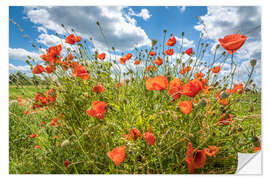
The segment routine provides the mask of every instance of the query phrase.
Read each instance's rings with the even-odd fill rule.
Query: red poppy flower
[[[172,96],[175,100],[179,99],[181,96],[180,90],[182,89],[182,84],[181,80],[177,78],[177,79],[172,80],[169,85],[169,87],[168,94]]]
[[[81,37],[79,36],[75,36],[74,34],[70,34],[70,35],[66,37],[65,42],[69,44],[75,44],[76,42],[80,42],[81,41]]]
[[[30,114],[30,111],[26,110],[24,112],[25,115]]]
[[[166,77],[162,76],[157,76],[159,77],[149,78],[146,82],[146,89],[149,90],[163,90],[167,89],[168,83],[168,81]]]
[[[203,78],[204,74],[205,73],[199,72],[197,74],[196,72],[195,78]]]
[[[150,51],[149,55],[151,56],[155,56],[156,54],[156,52],[154,51]]]
[[[223,113],[221,116],[221,118],[218,123],[220,125],[229,125],[232,121],[231,117],[232,119],[232,115],[231,114],[227,114]]]
[[[50,47],[47,51],[47,61],[51,63],[49,64],[53,64],[52,65],[59,61],[61,59],[60,54],[62,49],[62,45],[60,43],[59,45]]]
[[[106,111],[106,109],[107,103],[106,103],[102,101],[95,101],[93,102],[92,103],[92,109],[88,110],[86,110],[86,113],[90,116],[95,117],[99,119],[103,119],[104,118],[104,114]]]
[[[40,145],[37,145],[33,148],[35,149],[39,149],[40,147]]]
[[[223,38],[224,39],[219,39],[219,41],[222,47],[227,50],[229,54],[233,54],[234,53],[239,49],[240,49],[245,42],[247,38],[247,36],[239,34],[230,34],[232,35],[228,35]]]
[[[238,84],[235,84],[233,89],[230,91],[233,93],[239,92],[239,94],[242,94],[244,92],[244,88],[242,83]]]
[[[194,53],[192,48],[190,48],[186,50],[185,53],[190,56]]]
[[[35,97],[35,101],[37,101],[41,103],[43,105],[47,104],[47,100],[46,96],[42,95],[44,94],[37,93]]]
[[[45,71],[49,74],[53,72],[56,68],[55,67],[51,65],[47,65],[45,68]]]
[[[67,59],[68,60],[70,61],[71,60],[74,58],[72,54],[70,53],[69,52]]]
[[[154,71],[158,69],[154,66],[150,66],[152,65],[148,66],[147,65],[146,70],[147,72],[152,71]]]
[[[205,148],[204,151],[207,156],[212,157],[216,157],[216,155],[219,151],[219,148],[215,146],[208,146],[208,148]]]
[[[182,86],[182,88],[180,92],[180,93],[190,97],[195,97],[203,88],[203,84],[199,79],[195,79],[190,81],[189,82]]]
[[[56,90],[52,88],[51,89],[47,91],[47,98],[48,102],[52,102],[51,103],[55,101],[57,97]]]
[[[254,147],[254,151],[257,152],[261,150],[261,145],[258,146],[260,147]]]
[[[192,101],[180,101],[179,103],[179,107],[181,111],[185,114],[187,114],[191,113],[192,109]]]
[[[43,72],[44,70],[44,69],[41,65],[37,64],[33,69],[32,73],[33,71],[33,74],[39,74]]]
[[[172,49],[168,49],[165,51],[167,55],[172,56],[174,54],[174,50]]]
[[[186,67],[180,71],[180,74],[184,74],[188,72],[192,69],[191,66],[188,66]]]
[[[154,63],[159,66],[163,64],[163,62],[162,58],[158,57],[155,61],[154,59]]]
[[[142,136],[140,132],[137,128],[131,128],[133,129],[129,130],[129,134],[128,135],[126,134],[122,135],[127,139],[130,140],[131,139],[135,140],[140,137]]]
[[[90,76],[87,72],[85,67],[82,65],[77,65],[74,67],[74,71],[72,75],[74,77],[76,76],[81,78],[83,80],[87,80],[91,77]]]
[[[103,85],[99,84],[95,86],[94,86],[92,90],[93,92],[100,93],[104,92],[105,88],[104,89]]]
[[[202,150],[197,150],[197,152],[194,152],[194,148],[193,150],[191,142],[188,142],[186,156],[186,160],[188,167],[190,173],[192,174],[194,173],[194,169],[198,169],[203,167],[205,165],[206,161],[206,156],[204,151]]]
[[[66,167],[70,166],[69,165],[69,161],[67,160],[65,160],[64,165]]]
[[[38,135],[36,134],[32,134],[31,133],[30,138],[34,138]]]
[[[118,165],[120,164],[124,161],[125,157],[125,146],[120,146],[116,148],[115,148],[111,151],[107,153],[107,156],[116,164],[114,165]]]
[[[106,54],[104,53],[102,53],[98,55],[98,59],[103,60],[106,58]]]
[[[70,63],[71,62],[66,61],[62,61],[61,63],[63,70],[67,71],[70,66],[71,66]]]
[[[217,73],[220,72],[221,66],[217,66],[215,67],[214,67],[210,69],[213,73]]]
[[[141,60],[135,60],[134,63],[134,65],[139,65],[141,62]]]
[[[176,39],[173,35],[171,38],[169,38],[166,44],[168,46],[174,46],[176,43]]]
[[[116,88],[122,87],[122,83],[121,82],[116,84]]]
[[[120,58],[120,64],[125,64],[126,61],[130,59],[131,59],[132,55],[133,54],[129,53],[124,56]]]
[[[145,131],[144,136],[149,145],[154,145],[155,143],[155,137],[153,133],[151,132],[146,132]]]

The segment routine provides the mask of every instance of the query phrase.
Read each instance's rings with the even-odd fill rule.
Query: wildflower
[[[42,105],[46,105],[47,104],[47,100],[46,96],[45,96],[42,94],[41,93],[37,93],[35,97],[35,101],[36,101],[42,104]]]
[[[36,134],[32,134],[31,133],[30,138],[34,138],[38,135]]]
[[[72,54],[70,53],[69,52],[67,59],[68,60],[70,61],[71,60],[74,58]]]
[[[35,149],[39,149],[40,147],[40,145],[37,145],[33,148]]]
[[[100,93],[104,92],[105,88],[104,89],[103,85],[99,84],[95,86],[94,86],[92,90],[93,92]]]
[[[220,71],[221,67],[222,66],[217,66],[210,69],[213,73],[218,73]]]
[[[129,135],[125,134],[123,135],[126,139],[130,140],[131,139],[135,140],[140,137],[142,136],[140,132],[137,128],[131,128],[133,129],[129,130]]]
[[[185,53],[190,56],[194,53],[192,48],[190,48],[186,50]]]
[[[82,65],[77,65],[74,67],[74,71],[72,75],[73,77],[77,76],[81,78],[83,80],[87,80],[91,77],[90,76],[87,72],[86,68]]]
[[[104,53],[102,53],[98,55],[98,59],[103,60],[106,58],[106,54]]]
[[[258,146],[260,147],[254,147],[254,151],[257,152],[261,150],[261,145]]]
[[[159,66],[163,64],[163,62],[162,58],[158,57],[155,61],[154,59],[154,63]]]
[[[188,66],[186,67],[180,71],[180,74],[184,74],[190,71],[192,69],[190,68],[192,67]]]
[[[242,94],[244,92],[244,88],[242,83],[238,83],[240,84],[235,84],[234,87],[231,92],[234,93],[239,92],[239,94]]]
[[[122,83],[121,82],[116,84],[116,88],[118,88],[122,86]]]
[[[155,143],[155,137],[153,133],[151,132],[146,132],[145,131],[144,136],[149,145],[154,145]]]
[[[159,77],[149,78],[146,82],[146,89],[149,90],[163,90],[167,89],[168,83],[168,81],[166,77],[162,76],[157,76]]]
[[[47,51],[47,56],[46,54],[47,58],[47,61],[52,65],[59,61],[61,59],[60,54],[62,49],[62,45],[60,43],[59,45],[50,47]]]
[[[171,38],[169,38],[166,44],[168,46],[174,46],[176,43],[176,39],[173,35]]]
[[[169,85],[169,87],[168,94],[172,96],[175,100],[179,99],[181,96],[180,90],[182,89],[182,83],[180,79],[179,78],[175,78],[177,79],[172,80]]]
[[[42,120],[41,125],[45,125],[45,122],[43,121]]]
[[[192,109],[192,101],[180,101],[179,103],[179,107],[181,111],[185,114],[187,114],[191,113]]]
[[[191,142],[188,142],[186,156],[186,160],[188,167],[190,173],[192,174],[194,173],[194,169],[198,169],[202,168],[205,164],[206,160],[206,156],[204,151],[202,150],[197,150],[197,152],[194,152],[194,150],[192,146]]]
[[[53,72],[53,71],[57,69],[53,66],[49,64],[49,66],[48,64],[45,68],[45,71],[49,74]]]
[[[120,146],[116,148],[115,148],[111,151],[107,153],[107,156],[116,164],[114,165],[118,165],[120,164],[124,161],[125,157],[125,148],[124,146]]]
[[[57,97],[56,90],[52,88],[49,90],[48,90],[46,94],[47,94],[47,101],[51,103],[55,101]]]
[[[44,70],[44,69],[41,65],[37,64],[33,69],[32,73],[33,71],[33,74],[39,74],[43,72]]]
[[[197,72],[195,76],[196,80],[198,78],[203,78],[204,74],[205,73],[199,72],[198,73]]]
[[[180,92],[180,93],[190,97],[194,97],[203,89],[203,85],[204,85],[199,79],[195,79],[190,81],[189,82],[182,86],[182,88]]]
[[[154,66],[150,66],[152,65],[148,66],[147,65],[146,70],[147,72],[151,71],[155,71],[157,68]]]
[[[205,148],[204,151],[207,156],[212,157],[216,157],[216,155],[219,151],[219,148],[215,146],[208,146],[208,148]]]
[[[168,55],[171,56],[174,54],[174,50],[172,49],[168,49],[164,52]]]
[[[134,65],[139,65],[141,62],[141,60],[137,59],[139,60],[135,60],[134,63]]]
[[[69,161],[67,160],[65,160],[64,165],[66,167],[70,166],[69,165]]]
[[[232,119],[232,115],[231,114],[227,114],[223,113],[221,116],[221,118],[218,122],[219,125],[229,125],[232,121],[231,117]]]
[[[219,39],[219,41],[222,47],[227,50],[229,54],[231,54],[235,53],[238,49],[242,47],[242,46],[245,42],[247,38],[247,36],[239,34],[230,34],[232,35],[228,35],[223,38],[224,39]]]
[[[156,52],[154,51],[150,51],[149,55],[151,56],[155,56],[156,54]]]
[[[30,111],[26,110],[24,112],[25,115],[30,114]]]
[[[70,35],[66,37],[65,42],[66,43],[73,45],[74,44],[77,42],[80,42],[81,41],[81,37],[79,36],[75,36],[74,34],[70,34]]]
[[[92,103],[92,109],[88,110],[86,110],[86,113],[90,116],[95,117],[101,119],[105,118],[104,117],[104,112],[105,114],[106,110],[107,103],[106,103],[102,101],[95,101],[93,102]]]
[[[125,64],[126,61],[130,59],[131,59],[132,55],[132,53],[129,53],[124,56],[120,58],[120,64]]]

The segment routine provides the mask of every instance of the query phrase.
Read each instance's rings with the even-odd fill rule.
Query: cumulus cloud
[[[128,9],[128,14],[129,16],[133,16],[142,17],[145,21],[149,19],[151,16],[151,15],[148,10],[144,8],[142,9],[141,9],[140,13],[135,13],[133,9],[131,8]]]
[[[203,16],[200,17],[201,21],[193,27],[197,30],[203,33],[205,38],[212,40],[212,52],[214,51],[216,46],[218,44],[218,39],[222,38],[226,35],[236,33],[240,33],[246,35],[248,38],[244,45],[237,51],[236,55],[242,64],[239,69],[240,75],[246,76],[246,73],[243,73],[244,68],[244,64],[249,63],[249,60],[255,58],[258,62],[257,70],[254,76],[255,79],[260,79],[261,77],[260,69],[261,53],[261,8],[256,6],[230,7],[225,6],[219,7],[211,6],[207,8],[207,13]],[[224,50],[221,46],[217,52],[220,53],[224,51]]]
[[[21,48],[9,48],[9,58],[11,59],[24,61],[28,59],[28,55],[29,56],[34,59],[36,60],[40,60],[40,54],[33,52],[31,52]]]
[[[123,13],[123,7],[119,6],[110,7],[106,6],[94,7],[95,6],[85,7],[58,7],[56,6],[52,7],[25,7],[25,12],[27,17],[34,23],[45,28],[47,30],[51,30],[56,32],[60,34],[67,34],[65,30],[61,26],[63,23],[68,30],[73,28],[77,33],[83,37],[89,39],[91,36],[97,49],[107,49],[107,47],[104,39],[96,24],[97,20],[99,22],[109,44],[114,47],[118,50],[130,50],[134,48],[134,47],[149,46],[151,45],[151,41],[148,37],[144,30],[140,27],[136,25],[136,20],[132,18],[127,14]],[[147,19],[151,16],[150,15],[147,9],[143,10],[139,13],[142,18]],[[77,13],[70,13],[75,12]]]
[[[195,47],[194,41],[192,40],[190,40],[185,37],[183,39],[183,47],[185,47],[190,48],[191,46],[191,48],[194,47]],[[175,36],[175,37],[177,41],[177,42],[181,44],[182,42],[182,38]]]
[[[29,72],[30,70],[30,66],[27,65],[23,66],[16,66],[12,64],[9,64],[9,70],[14,71]]]

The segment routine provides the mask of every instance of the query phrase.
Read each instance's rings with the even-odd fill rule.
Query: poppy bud
[[[204,43],[201,43],[201,46],[204,46]]]
[[[217,50],[220,46],[218,43],[216,46],[216,48]]]
[[[100,25],[100,24],[98,20],[96,23],[99,27]]]
[[[225,55],[226,53],[227,52],[223,51],[222,55]]]
[[[206,46],[207,48],[209,44],[207,42]]]
[[[69,145],[70,143],[70,141],[68,140],[64,140],[61,144],[62,149],[63,148]]]
[[[156,45],[157,41],[156,39],[152,39],[152,47],[154,47]]]
[[[224,99],[228,97],[229,95],[230,94],[226,92],[222,92],[220,96],[220,99]]]
[[[166,31],[168,30],[164,29],[164,33],[168,32]]]
[[[207,103],[206,99],[203,98],[200,102],[200,106],[204,107],[208,104]]]
[[[256,59],[252,59],[250,62],[251,66],[254,67],[256,65],[257,61]]]
[[[64,27],[64,24],[61,24],[62,27]]]
[[[184,32],[182,32],[182,36],[184,36]]]

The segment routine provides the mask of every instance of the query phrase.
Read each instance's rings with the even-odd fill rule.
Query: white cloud
[[[188,40],[185,36],[183,39],[183,47],[190,48],[195,47],[194,41],[192,40]],[[180,45],[182,42],[182,38],[180,38],[176,36],[175,37],[178,43],[179,41]]]
[[[135,13],[133,9],[129,8],[128,10],[128,14],[129,16],[133,16],[142,17],[145,21],[151,17],[151,15],[147,9],[143,8],[140,13]]]
[[[9,64],[9,70],[17,71],[28,72],[30,71],[30,66],[29,65],[21,66],[16,66],[12,64]]]
[[[258,65],[254,75],[254,79],[260,79],[261,77],[260,69],[261,53],[261,32],[260,28],[261,22],[261,8],[254,6],[246,6],[228,7],[226,6],[220,7],[211,6],[207,8],[207,14],[200,17],[202,21],[193,27],[204,34],[206,38],[212,40],[212,47],[211,51],[214,52],[216,45],[219,44],[218,39],[230,34],[237,33],[245,34],[248,38],[244,45],[236,52],[236,56],[242,63],[238,71],[240,78],[245,79],[247,76],[246,71],[244,71],[245,64],[249,63],[249,59],[250,60],[254,58],[257,59]],[[224,50],[221,46],[218,51],[219,54],[224,51]],[[259,80],[257,84],[261,82]]]
[[[47,46],[47,47],[54,46],[58,44],[63,43],[63,39],[60,38],[54,35],[45,33],[43,33],[39,35],[37,41],[38,42]]]
[[[40,58],[40,54],[33,52],[31,52],[21,48],[9,48],[9,58],[11,59],[25,61],[28,59],[28,55],[29,56],[34,59],[37,60],[41,60]]]
[[[182,13],[186,10],[186,6],[181,6],[183,7],[179,7],[181,13]]]
[[[76,32],[84,38],[88,39],[92,37],[95,44],[96,48],[101,49],[107,49],[107,47],[104,39],[96,24],[97,20],[99,22],[109,44],[114,47],[118,50],[130,50],[135,47],[146,46],[144,45],[150,46],[151,42],[144,30],[140,27],[136,25],[136,20],[132,18],[123,12],[123,7],[119,6],[115,6],[111,7],[105,6],[96,7],[92,6],[88,7],[59,7],[56,6],[52,7],[25,7],[26,16],[34,23],[45,28],[45,29],[54,31],[60,34],[67,34],[60,24],[64,24],[67,29],[70,30],[73,28]],[[149,15],[148,11],[142,10],[140,14],[142,17],[147,19]]]

